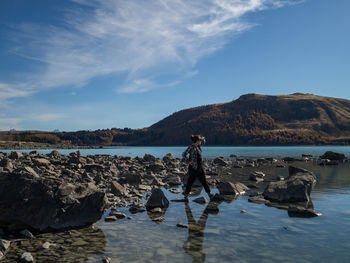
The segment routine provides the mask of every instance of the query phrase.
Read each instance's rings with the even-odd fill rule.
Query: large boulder
[[[92,223],[100,219],[107,205],[107,200],[104,192],[98,190],[95,185],[91,183],[85,184],[78,183],[72,184],[66,183],[60,178],[42,176],[38,177],[34,174],[24,169],[18,169],[12,173],[0,175],[0,222],[13,226],[32,228],[40,231],[84,226]]]
[[[152,190],[151,195],[148,200],[146,204],[146,209],[149,211],[153,209],[158,207],[161,208],[168,208],[169,206],[169,201],[166,197],[161,189],[157,188],[156,188]]]
[[[341,161],[345,159],[345,155],[341,153],[331,152],[333,151],[329,151],[325,152],[322,156],[319,157],[322,159],[328,159],[334,161]]]
[[[236,184],[228,182],[221,182],[217,185],[218,191],[219,189],[220,194],[225,195],[240,195],[246,193],[244,192],[250,189],[245,185],[241,183],[236,183]]]
[[[268,184],[263,193],[264,198],[271,201],[276,202],[306,202],[310,201],[310,195],[313,188],[316,183],[316,176],[311,172],[307,170],[299,168],[293,167],[289,167],[289,176],[283,181],[272,182]]]

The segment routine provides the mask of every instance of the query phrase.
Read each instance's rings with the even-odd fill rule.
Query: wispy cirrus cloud
[[[211,54],[224,46],[231,37],[250,29],[254,25],[245,19],[246,14],[295,3],[301,1],[271,0],[199,0],[195,1],[181,0],[152,0],[148,1],[130,0],[98,0],[94,1],[80,0],[74,0],[74,8],[66,11],[64,26],[22,24],[20,28],[19,41],[25,40],[26,45],[18,45],[13,49],[14,53],[41,63],[40,71],[27,76],[21,81],[27,85],[20,88],[7,84],[0,84],[0,98],[8,99],[18,96],[25,96],[40,90],[65,86],[83,86],[95,77],[113,74],[126,74],[125,82],[117,91],[126,93],[143,92],[162,86],[170,86],[184,79],[186,75],[194,71],[195,64],[202,58]],[[167,76],[168,83],[158,81],[162,76]]]

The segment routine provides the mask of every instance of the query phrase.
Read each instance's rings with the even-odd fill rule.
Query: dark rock
[[[126,183],[133,185],[136,185],[141,184],[142,180],[141,175],[138,173],[130,173],[126,174],[124,178]]]
[[[183,198],[179,198],[177,199],[173,199],[170,201],[175,202],[188,202],[188,199]]]
[[[331,152],[333,151],[329,151],[325,152],[322,156],[319,157],[322,159],[328,159],[332,161],[341,161],[345,159],[345,155],[341,153]]]
[[[34,236],[29,230],[25,229],[21,231],[20,234],[21,235],[26,238],[29,239],[35,238],[34,237]]]
[[[307,158],[311,158],[314,156],[310,154],[302,154],[302,157]]]
[[[220,166],[227,166],[228,164],[227,160],[226,162],[225,159],[222,157],[218,157],[214,159],[213,163]]]
[[[116,212],[118,211],[113,211],[108,215],[110,216],[114,216],[118,219],[122,219],[127,217],[126,216],[124,213]]]
[[[95,171],[100,172],[104,171],[104,166],[97,164],[86,164],[84,167],[84,169],[88,172],[93,172]]]
[[[204,204],[208,203],[208,200],[206,198],[202,197],[199,197],[195,199],[192,201],[200,204]]]
[[[251,173],[249,179],[253,181],[260,182],[264,180],[265,174],[263,172],[257,171],[255,171]]]
[[[292,167],[289,168],[290,174],[284,181],[272,182],[268,184],[263,193],[264,198],[276,202],[297,202],[310,201],[310,197],[311,191],[316,183],[316,177],[313,173],[303,169]]]
[[[75,183],[74,185],[65,183],[62,179],[51,177],[43,177],[37,178],[28,173],[12,173],[1,177],[0,182],[0,221],[16,225],[24,225],[41,231],[49,229],[57,229],[82,226],[92,223],[100,219],[107,205],[107,201],[104,192],[97,190],[96,186],[90,183],[88,184]]]
[[[10,153],[9,158],[15,160],[20,158],[24,156],[23,155],[22,153],[13,151],[13,152]]]
[[[146,209],[149,210],[150,210],[157,207],[164,208],[168,208],[169,206],[169,202],[168,200],[161,189],[157,188],[156,188],[152,190],[151,195],[148,200],[146,204]]]
[[[105,222],[112,222],[117,220],[117,217],[115,216],[108,216],[104,218]]]
[[[156,161],[156,157],[152,156],[154,155],[149,154],[145,154],[143,158],[144,161],[147,162],[155,162]]]
[[[167,154],[163,157],[163,161],[167,163],[173,162],[175,159],[173,154],[169,153]]]
[[[253,196],[248,198],[248,202],[250,202],[260,204],[265,204],[269,203],[269,201],[265,199],[262,195],[256,195],[258,196]]]
[[[219,213],[219,208],[217,204],[208,204],[205,210],[205,212],[212,214],[216,214]]]
[[[246,193],[244,192],[250,189],[242,183],[236,183],[236,184],[228,182],[222,182],[218,183],[217,187],[221,195],[240,195]]]
[[[155,172],[153,173],[158,173],[166,169],[166,168],[162,162],[161,161],[157,161],[153,163],[152,163],[147,166],[147,170],[150,171]]]
[[[123,186],[121,185],[116,181],[112,181],[111,186],[111,192],[116,196],[123,196],[127,195],[127,192]]]
[[[132,206],[129,208],[129,212],[133,214],[145,212],[146,210],[142,208],[136,206]]]
[[[48,154],[49,157],[54,158],[61,158],[62,156],[62,154],[56,150],[52,150],[54,151],[50,151],[52,152]]]
[[[10,159],[6,158],[2,159],[0,162],[0,166],[4,168],[6,168],[10,170],[14,169],[13,168],[13,165]]]
[[[289,206],[288,209],[288,215],[291,217],[305,217],[309,218],[310,217],[314,217],[321,216],[322,214],[314,210],[315,209],[301,207],[299,206]]]
[[[285,157],[281,159],[285,162],[293,162],[297,161],[297,159],[292,157]]]
[[[176,225],[176,226],[180,228],[188,228],[188,225],[183,224],[179,223]]]
[[[225,197],[223,195],[219,194],[215,194],[210,200],[210,201],[217,202],[221,202],[225,200]]]

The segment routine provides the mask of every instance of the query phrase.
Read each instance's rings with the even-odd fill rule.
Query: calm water
[[[314,156],[319,156],[329,150],[343,153],[347,156],[350,156],[350,146],[291,146],[269,147],[257,147],[253,146],[249,147],[213,147],[209,146],[207,147],[203,147],[203,156],[206,158],[214,158],[218,156],[229,157],[232,153],[238,156],[257,157],[283,157],[287,156],[294,157],[299,157],[303,154],[311,154]],[[135,157],[137,156],[142,157],[147,153],[161,158],[168,153],[172,153],[176,157],[180,157],[182,153],[187,147],[129,147],[118,147],[98,149],[80,149],[81,154],[85,155],[100,154],[118,155]],[[74,149],[72,150],[58,150],[64,154],[68,154],[78,150]],[[37,150],[45,154],[51,152],[51,150]],[[22,152],[29,152],[32,150],[19,150]],[[11,152],[11,150],[1,150],[4,152]]]
[[[350,236],[350,164],[346,163],[336,166],[322,167],[306,163],[299,163],[301,167],[314,171],[318,178],[318,182],[311,196],[315,209],[324,215],[316,218],[303,218],[289,217],[286,211],[260,204],[249,203],[244,196],[230,202],[224,202],[219,205],[220,212],[216,215],[204,213],[206,205],[201,205],[193,202],[191,197],[189,204],[172,202],[164,215],[165,221],[158,223],[153,222],[146,212],[132,215],[125,209],[120,209],[133,219],[122,219],[115,222],[107,223],[101,220],[95,224],[103,233],[101,242],[106,244],[101,254],[86,254],[90,258],[86,262],[100,262],[103,255],[113,258],[113,262],[268,262],[349,262]],[[345,147],[203,147],[204,156],[208,158],[219,156],[227,157],[231,154],[242,156],[300,156],[303,152],[317,156],[328,150],[340,152],[350,155],[350,147]],[[178,157],[185,147],[120,147],[108,149],[81,150],[81,154],[105,154],[139,156],[150,153],[160,158],[169,152]],[[169,200],[182,197],[164,190]],[[179,223],[189,225],[191,230],[175,226]],[[240,210],[247,210],[246,214],[241,214]],[[60,150],[64,153],[72,152],[67,150]],[[201,195],[207,197],[203,191]],[[44,153],[51,151],[40,151]],[[92,241],[91,246],[95,246]]]
[[[153,222],[146,213],[132,215],[132,220],[124,219],[111,223],[107,223],[102,220],[96,224],[104,231],[107,244],[105,255],[117,259],[113,262],[349,262],[350,235],[350,164],[344,164],[337,167],[321,167],[305,164],[299,165],[313,170],[318,178],[318,183],[311,196],[316,210],[321,212],[323,216],[315,218],[303,218],[289,217],[286,211],[264,205],[249,203],[246,196],[241,197],[229,203],[224,202],[219,206],[220,212],[216,215],[204,213],[206,205],[198,204],[190,200],[189,204],[171,202],[164,216],[165,220],[160,223]],[[191,230],[176,227],[177,223],[191,225]],[[180,197],[164,190],[169,200]],[[91,258],[88,262],[98,262],[102,255]],[[241,214],[240,210],[247,210],[246,214]],[[207,197],[203,191],[201,195]],[[127,210],[123,211],[128,214]]]

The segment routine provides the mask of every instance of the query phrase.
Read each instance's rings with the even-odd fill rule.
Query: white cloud
[[[0,118],[0,130],[9,130],[14,128],[16,129],[20,129],[20,126],[18,126],[19,124],[22,120],[21,118]]]
[[[22,82],[29,83],[31,87],[36,87],[30,91],[12,86],[0,86],[0,98],[8,99],[18,96],[25,96],[42,89],[64,86],[82,86],[95,77],[111,74],[126,73],[127,77],[124,84],[119,91],[128,93],[137,92],[144,92],[162,85],[167,86],[180,80],[193,71],[197,61],[219,49],[233,36],[249,29],[254,25],[244,19],[245,14],[283,6],[297,1],[267,0],[199,0],[195,1],[181,0],[151,0],[147,1],[131,0],[97,0],[93,2],[84,0],[74,0],[75,5],[83,5],[66,13],[65,27],[34,25],[22,25],[20,42],[25,39],[26,46],[18,45],[14,52],[26,57],[43,63],[42,72],[30,76]],[[167,84],[160,84],[157,79],[170,73],[172,77]]]
[[[64,116],[63,114],[59,113],[43,113],[45,114],[41,114],[33,116],[32,119],[37,120],[41,122],[47,122],[52,121],[63,118]]]

